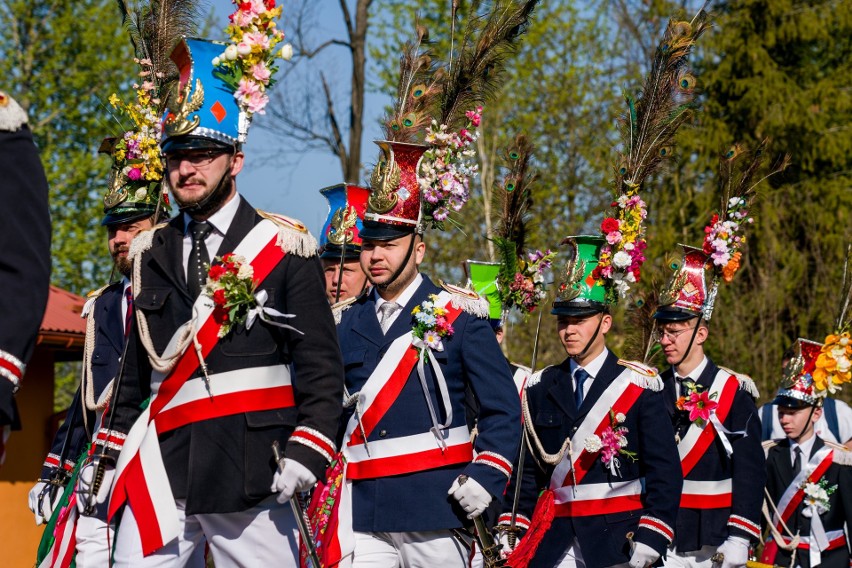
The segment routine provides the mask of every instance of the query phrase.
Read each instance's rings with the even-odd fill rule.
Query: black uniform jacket
[[[584,562],[590,568],[600,568],[628,562],[631,553],[626,534],[633,532],[635,541],[642,542],[664,555],[669,542],[664,535],[639,525],[640,517],[647,516],[673,527],[678,507],[682,481],[672,427],[665,408],[662,392],[645,389],[626,415],[623,425],[628,429],[626,450],[637,452],[637,462],[619,456],[621,477],[614,477],[598,457],[579,485],[615,483],[644,478],[643,509],[618,513],[576,517],[557,517],[544,537],[530,566],[539,567],[554,567],[576,537],[579,543]],[[618,363],[618,358],[610,352],[579,409],[576,408],[569,358],[556,366],[546,368],[537,382],[532,378],[527,381],[526,394],[533,424],[545,451],[550,454],[557,453],[565,440],[574,434],[596,402],[614,380],[627,369]],[[526,450],[518,512],[531,519],[539,492],[549,486],[554,468]],[[513,475],[504,504],[504,512],[511,511],[516,479]]]
[[[316,254],[307,259],[288,252],[259,287],[270,295],[265,306],[293,316],[285,322],[303,332],[303,336],[259,321],[249,330],[239,324],[220,340],[206,358],[209,374],[217,373],[283,364],[291,366],[296,407],[246,413],[198,421],[160,435],[160,448],[175,499],[186,499],[186,514],[232,512],[248,509],[269,496],[275,465],[270,445],[275,440],[286,441],[297,426],[311,429],[334,441],[342,407],[343,369],[332,316],[327,303],[321,266]],[[178,327],[190,320],[193,301],[188,292],[182,258],[184,227],[183,216],[178,216],[154,234],[152,247],[141,256],[141,282],[133,282],[137,290],[135,310],[144,312],[157,353],[161,355]],[[139,336],[139,320],[137,316],[129,341],[127,363],[116,404],[115,431],[128,433],[151,391],[151,367]],[[243,198],[216,257],[233,251],[254,226],[263,220]],[[327,466],[327,457],[309,446],[291,441],[285,446],[285,455],[301,463],[319,478]],[[203,380],[199,369],[193,380]]]
[[[125,341],[124,330],[122,323],[124,315],[122,311],[123,282],[117,282],[106,287],[96,299],[92,309],[95,323],[91,370],[95,402],[96,402],[118,372]],[[60,427],[52,442],[50,452],[43,466],[41,478],[46,480],[50,475],[52,470],[60,465],[70,470],[92,437],[96,419],[95,411],[86,411],[85,422],[83,414],[85,406],[80,388],[78,388],[65,420]],[[63,464],[57,463],[64,445],[66,448]]]
[[[852,527],[852,466],[838,463],[836,458],[823,476],[829,487],[836,485],[836,489],[829,498],[829,510],[820,515],[825,533],[844,529],[844,522],[848,527]],[[793,473],[789,439],[783,439],[767,451],[766,458],[767,490],[771,498],[776,505],[795,477]],[[819,566],[823,568],[848,568],[850,556],[847,545],[838,548],[821,552],[821,562]],[[800,503],[797,509],[791,516],[788,526],[792,532],[806,536],[810,536],[811,519],[803,515],[804,506]],[[808,550],[797,550],[796,564],[804,568],[811,568]],[[775,565],[790,566],[790,553],[779,548],[774,561]],[[826,444],[818,436],[814,442],[809,459]],[[836,449],[835,456],[844,450]],[[805,467],[807,460],[803,459],[802,467]]]
[[[732,482],[732,506],[707,509],[679,508],[675,533],[677,550],[681,552],[695,551],[706,545],[718,546],[730,535],[756,541],[760,522],[765,480],[764,460],[760,436],[760,423],[754,400],[749,392],[741,388],[735,395],[731,409],[723,423],[724,427],[731,432],[745,431],[746,435],[727,435],[733,450],[732,457],[728,456],[718,435],[714,435],[713,442],[685,479],[692,481],[717,481],[730,478]],[[687,412],[677,410],[674,372],[670,369],[662,374],[667,409],[676,433],[682,440],[690,425]],[[702,391],[709,389],[720,369],[708,357],[708,363],[696,381]],[[748,521],[755,528],[750,532],[740,527],[736,521],[729,523],[732,515]]]

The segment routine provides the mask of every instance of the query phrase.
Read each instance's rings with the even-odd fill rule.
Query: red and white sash
[[[580,483],[599,457],[599,452],[589,452],[585,447],[585,440],[593,435],[600,435],[610,424],[610,411],[616,414],[627,414],[645,389],[631,380],[633,370],[625,369],[610,385],[594,404],[571,439],[571,448],[582,448],[579,453],[568,452],[555,468],[550,481],[550,489],[554,491],[556,510],[556,516],[582,516],[641,509],[641,481],[615,483],[610,494],[603,490],[583,490]],[[588,486],[592,488],[599,484]]]
[[[389,348],[358,394],[358,405],[347,425],[342,451],[346,464],[343,471],[343,480],[338,503],[338,524],[336,534],[326,534],[326,539],[336,541],[325,545],[340,552],[339,568],[350,566],[354,544],[352,522],[352,480],[384,477],[427,470],[454,464],[470,462],[473,458],[473,450],[468,429],[464,426],[450,429],[444,438],[444,447],[438,443],[432,431],[410,436],[365,442],[398,397],[418,362],[419,352],[415,346],[413,333],[409,332],[392,342]],[[451,294],[442,290],[435,305],[444,307],[447,311],[446,319],[451,325],[461,313],[461,308],[453,306]]]
[[[109,505],[109,519],[128,501],[138,522],[143,552],[147,556],[177,536],[180,528],[176,506],[160,451],[158,434],[198,421],[241,413],[293,406],[293,396],[288,367],[284,365],[239,370],[209,375],[209,393],[202,378],[190,379],[199,367],[199,356],[193,348],[186,348],[167,377],[155,371],[151,379],[151,400],[128,434],[117,463],[115,479]],[[259,285],[283,258],[285,253],[277,243],[279,231],[273,221],[263,220],[254,227],[233,252],[246,258],[254,270],[254,282]],[[221,324],[214,320],[212,302],[202,294],[193,307],[197,332],[196,336],[201,348],[201,357],[206,357],[216,345]],[[181,331],[177,330],[164,353],[173,354]]]
[[[713,413],[715,420],[711,418],[700,426],[696,422],[691,425],[678,445],[678,449],[684,478],[689,474],[710,446],[721,425],[729,414],[736,394],[740,387],[737,378],[729,373],[719,370],[709,390],[710,397],[716,400],[718,404]],[[698,482],[685,480],[680,506],[686,508],[703,509],[731,507],[731,492],[732,488],[731,479],[708,482]]]

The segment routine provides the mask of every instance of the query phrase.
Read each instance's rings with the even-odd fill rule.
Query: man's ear
[[[709,328],[705,325],[699,323],[698,329],[696,333],[695,340],[695,344],[701,345],[705,342],[709,335]]]
[[[425,243],[421,237],[417,236],[412,237],[416,239],[414,250],[414,254],[413,254],[416,266],[419,266],[423,261],[425,257],[426,247]]]
[[[603,314],[600,329],[600,333],[604,334],[608,333],[611,328],[612,324],[612,316],[609,314]]]

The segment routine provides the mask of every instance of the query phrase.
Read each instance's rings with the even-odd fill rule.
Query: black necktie
[[[205,240],[212,230],[212,226],[206,222],[191,221],[188,227],[192,237],[192,247],[189,255],[187,269],[187,283],[189,292],[193,298],[197,298],[200,294],[207,279],[207,266],[210,262]]]
[[[583,387],[586,380],[590,377],[589,373],[579,366],[574,374],[576,384],[575,395],[575,399],[576,407],[579,409],[584,399],[584,391]]]
[[[798,475],[801,471],[801,465],[802,451],[800,447],[796,446],[794,449],[795,458],[793,462],[793,473],[794,477]]]

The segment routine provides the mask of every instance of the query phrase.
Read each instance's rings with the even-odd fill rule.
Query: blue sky
[[[238,190],[257,208],[301,219],[316,237],[328,211],[327,202],[318,192],[321,188],[343,182],[339,160],[328,151],[314,151],[302,152],[294,141],[273,134],[263,128],[264,121],[269,120],[268,116],[256,116],[245,145],[246,165],[237,179]],[[342,46],[326,49],[323,59],[310,62],[310,72],[317,74],[321,68],[331,80],[339,76],[342,80],[338,85],[332,84],[332,89],[342,97],[342,102],[348,101],[349,70],[349,54]],[[318,41],[332,37],[346,39],[338,2],[333,0],[315,0],[318,18],[311,30]],[[374,156],[371,140],[380,136],[377,121],[382,112],[383,97],[368,96],[365,112],[365,130],[362,160],[369,162]],[[223,39],[227,17],[234,9],[230,0],[212,0],[210,4],[217,18],[215,32],[209,39]],[[282,2],[284,9],[282,20],[285,31],[289,32],[288,17],[288,2]],[[278,83],[275,88],[289,92],[287,83]],[[337,112],[345,114],[349,111],[341,106]]]

